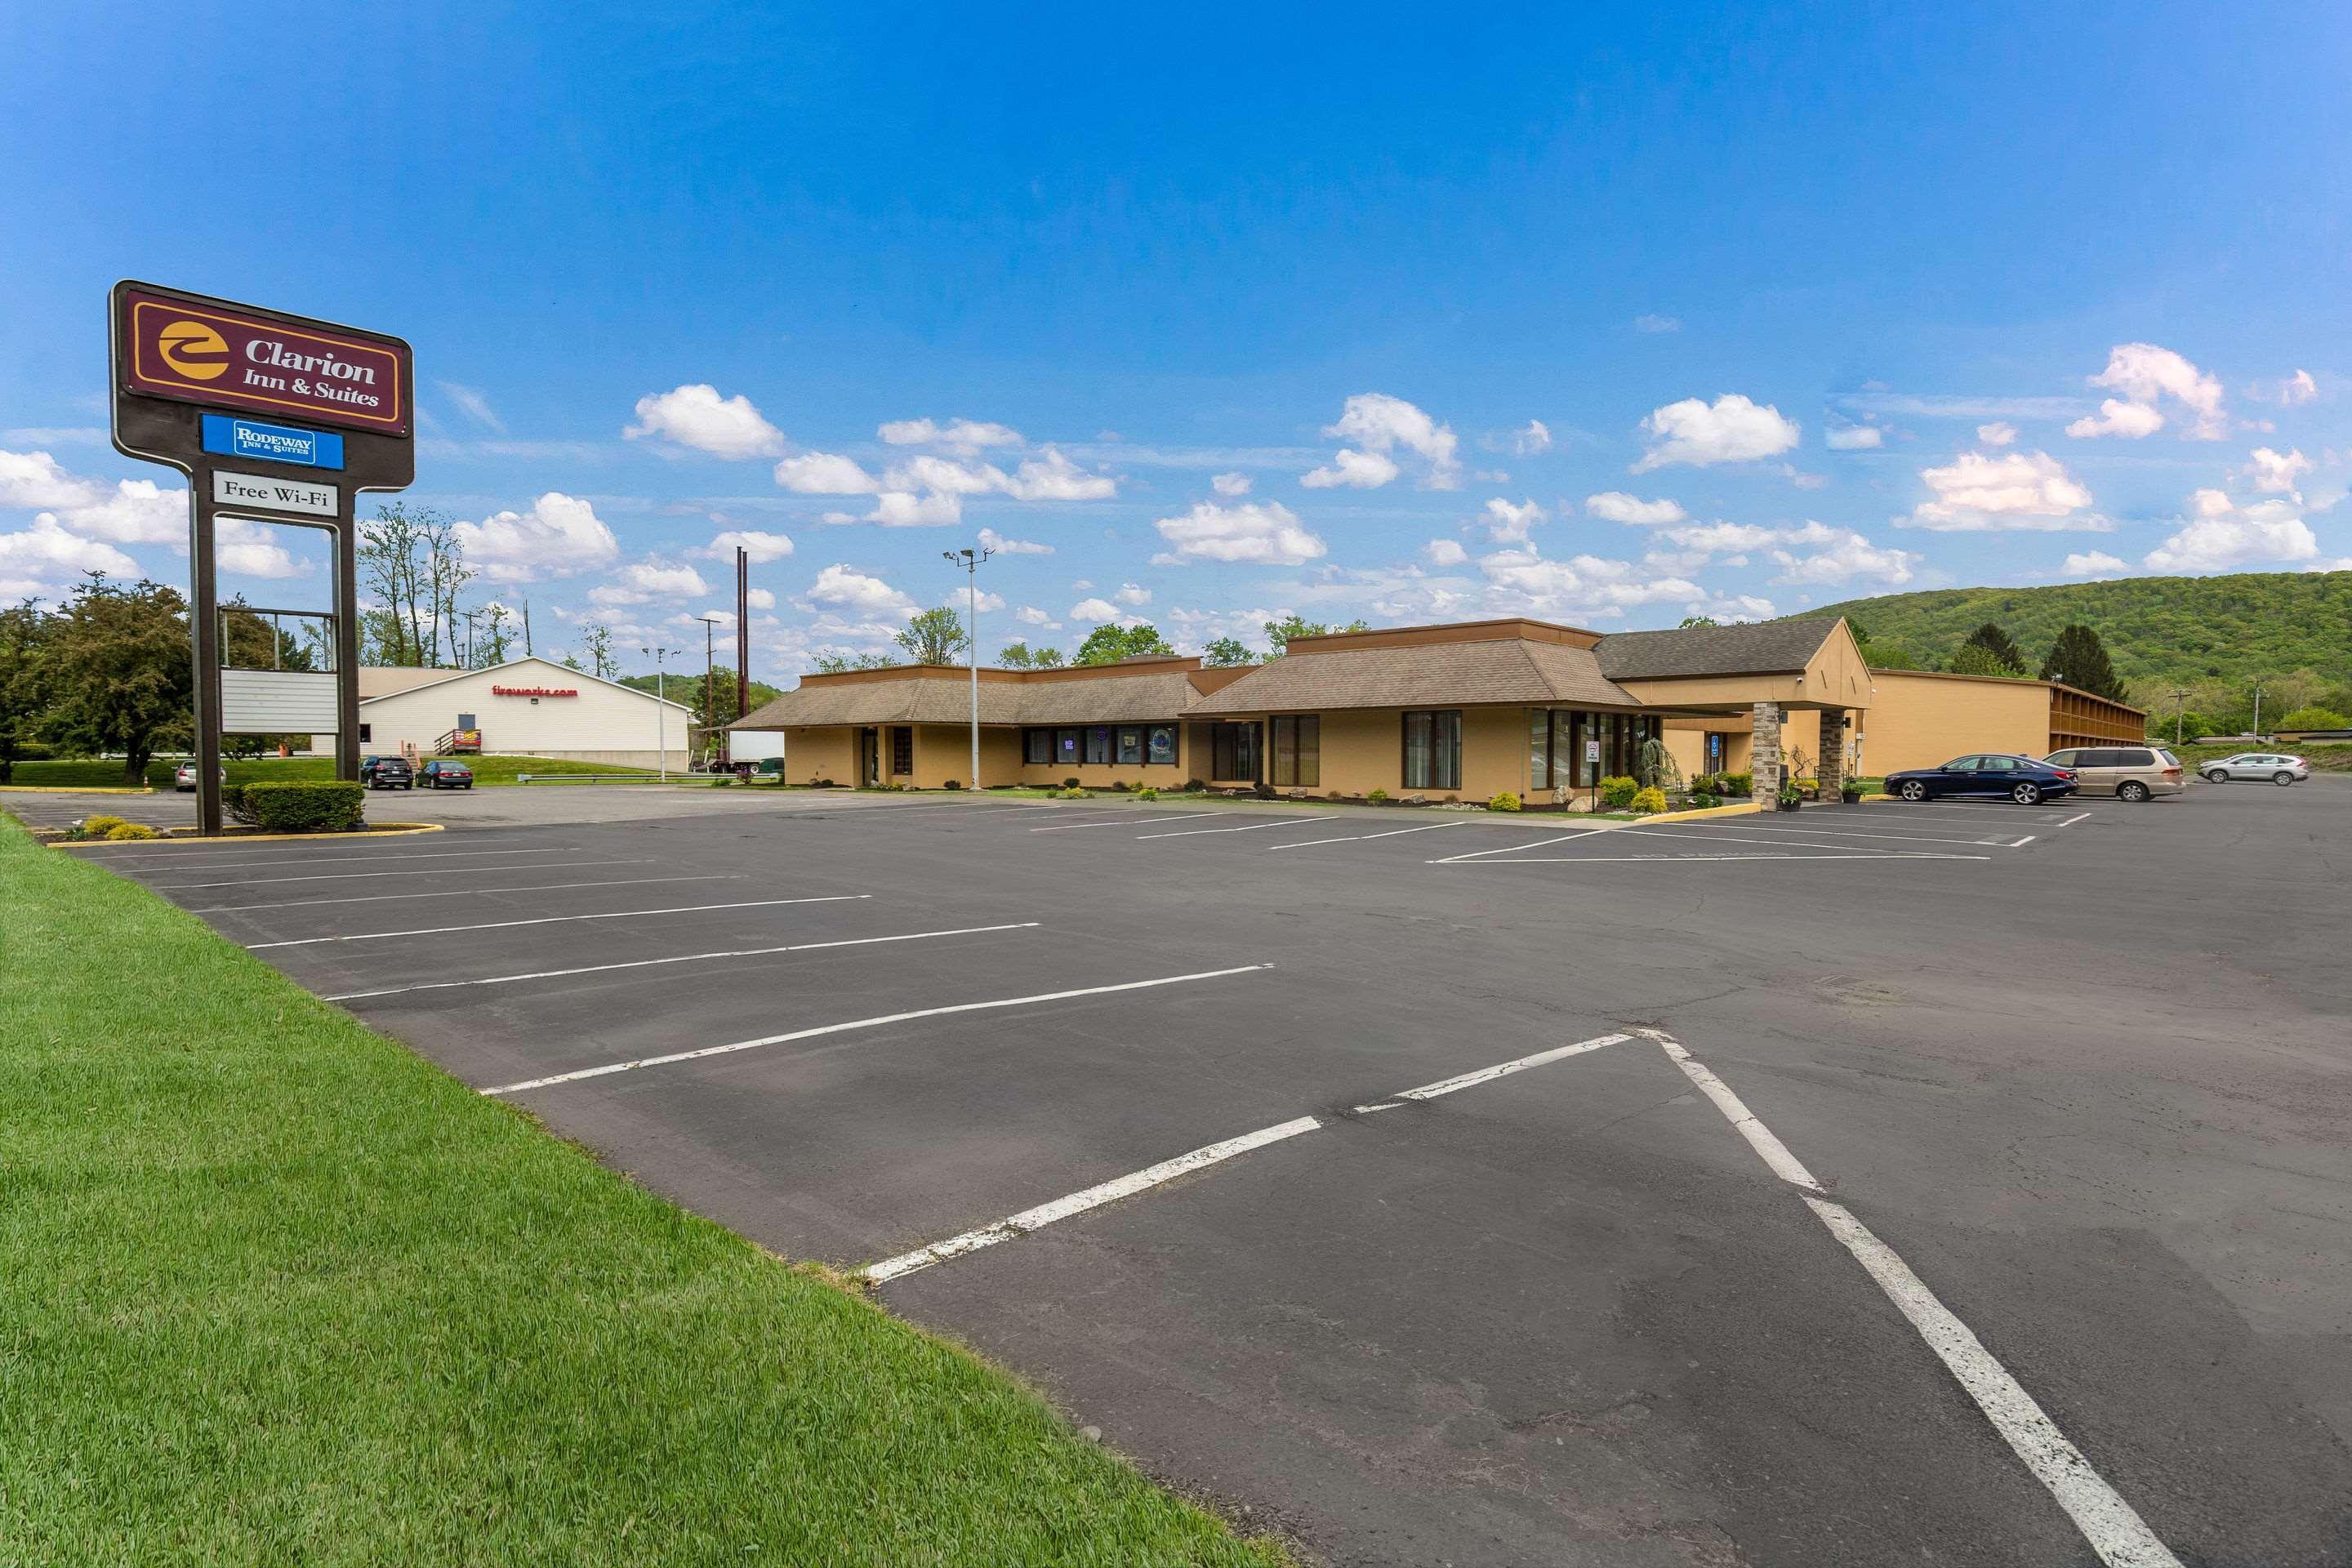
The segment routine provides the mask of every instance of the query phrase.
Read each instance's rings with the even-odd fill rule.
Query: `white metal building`
[[[476,671],[363,667],[359,673],[362,752],[433,754],[458,731],[479,731],[479,751],[656,768],[665,749],[670,769],[683,770],[688,760],[688,726],[698,719],[689,708],[534,657]],[[332,755],[332,733],[313,734],[312,752]]]

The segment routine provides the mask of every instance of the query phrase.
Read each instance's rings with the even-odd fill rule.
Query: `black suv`
[[[363,757],[360,772],[361,782],[369,789],[396,788],[413,790],[415,784],[413,773],[404,758],[396,755]]]

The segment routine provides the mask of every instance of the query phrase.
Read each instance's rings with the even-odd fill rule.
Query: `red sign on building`
[[[406,343],[338,328],[299,326],[264,315],[124,288],[118,291],[119,363],[126,389],[152,396],[222,407],[245,408],[315,422],[405,437],[410,432],[413,395],[411,356]]]

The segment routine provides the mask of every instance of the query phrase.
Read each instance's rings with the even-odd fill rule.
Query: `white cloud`
[[[1529,500],[1516,505],[1498,496],[1485,502],[1489,537],[1497,542],[1525,542],[1528,538],[1531,526],[1547,521],[1548,515],[1540,506]]]
[[[1247,494],[1253,487],[1252,476],[1237,471],[1218,473],[1211,478],[1211,485],[1216,494],[1230,498]]]
[[[1045,612],[1036,607],[1024,605],[1013,610],[1013,616],[1015,620],[1026,625],[1050,629],[1059,629],[1061,623],[1055,621]]]
[[[2114,574],[2127,570],[2126,563],[2119,558],[2105,552],[2093,551],[2085,552],[2070,552],[2064,559],[2061,571],[2063,576],[2082,577]]]
[[[1978,426],[1977,433],[1979,443],[1987,448],[2000,448],[2014,444],[2019,434],[2015,426],[2006,422],[1997,421]]]
[[[1299,565],[1326,554],[1325,542],[1307,528],[1297,516],[1280,503],[1242,503],[1228,507],[1200,501],[1186,515],[1158,520],[1153,526],[1174,550],[1153,557],[1153,564],[1178,564],[1202,560],[1275,565]]]
[[[881,485],[855,460],[845,456],[818,452],[811,452],[782,459],[775,467],[773,478],[779,486],[795,493],[826,495],[874,494]]]
[[[1055,552],[1053,545],[1034,542],[1008,538],[984,527],[979,531],[979,542],[984,548],[999,553],[1016,554],[1051,554]]]
[[[1070,501],[1108,499],[1117,495],[1117,480],[1108,476],[1089,474],[1078,468],[1051,445],[1043,447],[1041,457],[1023,460],[1009,481],[1002,486],[1013,499],[1029,501]]]
[[[456,383],[442,380],[438,384],[445,395],[460,409],[477,423],[498,433],[504,434],[507,428],[481,390]]]
[[[1302,476],[1301,483],[1310,488],[1376,488],[1394,479],[1401,470],[1391,455],[1402,449],[1418,456],[1428,464],[1423,487],[1443,489],[1457,488],[1461,481],[1457,438],[1450,427],[1437,422],[1413,404],[1389,395],[1374,393],[1349,396],[1338,421],[1323,429],[1322,435],[1351,443],[1335,455],[1332,464]]]
[[[1008,482],[1002,471],[992,465],[972,465],[928,454],[919,454],[888,468],[885,482],[889,489],[906,491],[926,489],[950,495],[977,495],[1003,489]]]
[[[1777,612],[1772,601],[1757,595],[1714,595],[1685,606],[1690,614],[1708,616],[1723,621],[1757,621],[1773,618]]]
[[[805,596],[814,605],[842,606],[852,612],[871,616],[895,615],[902,618],[919,609],[914,601],[889,585],[885,580],[837,563],[823,568]]]
[[[1120,604],[1138,607],[1150,604],[1153,596],[1151,591],[1137,584],[1125,582],[1114,595]]]
[[[877,435],[885,443],[895,446],[937,446],[969,457],[992,447],[1022,447],[1025,441],[1020,433],[1002,424],[957,417],[941,424],[928,417],[887,422],[877,426]]]
[[[1684,603],[1703,596],[1704,589],[1680,576],[1658,574],[1629,563],[1580,554],[1565,560],[1544,559],[1533,545],[1498,552],[1480,558],[1479,564],[1487,580],[1489,607],[1505,612],[1552,615],[1585,613],[1616,614],[1630,606],[1663,603]]]
[[[689,383],[667,393],[640,398],[634,407],[639,422],[624,428],[626,438],[654,437],[727,459],[780,456],[786,446],[782,432],[767,421],[744,395],[722,399],[712,385]]]
[[[1073,605],[1067,613],[1069,620],[1097,623],[1116,622],[1121,617],[1122,612],[1114,605],[1099,597],[1089,597]]]
[[[2295,494],[2299,476],[2311,470],[2314,465],[2297,448],[2283,454],[2266,447],[2255,448],[2252,453],[2248,476],[2258,492],[2276,494]]]
[[[1007,602],[1000,595],[991,591],[983,589],[977,594],[973,606],[979,612],[984,614],[1005,610]]]
[[[1627,492],[1609,491],[1588,496],[1583,504],[1588,515],[1625,524],[1654,526],[1680,522],[1688,515],[1680,504],[1669,499],[1644,501]]]
[[[111,486],[65,470],[47,451],[17,452],[0,449],[0,508],[50,510],[68,531],[120,543],[157,543],[185,550],[190,519],[187,490],[165,488],[144,479],[118,480]]]
[[[58,445],[105,445],[109,438],[109,431],[98,426],[21,426],[0,430],[0,441],[15,447],[43,447]]]
[[[1706,556],[1756,550],[1773,544],[1821,545],[1842,541],[1843,534],[1821,523],[1810,521],[1798,527],[1781,529],[1722,521],[1663,530],[1661,536],[1683,549]]]
[[[1335,454],[1331,465],[1314,468],[1301,477],[1300,482],[1305,488],[1317,489],[1341,487],[1362,489],[1379,488],[1395,479],[1401,470],[1396,463],[1383,455],[1343,448]]]
[[[877,496],[875,509],[863,519],[887,527],[943,526],[961,521],[961,502],[956,494],[934,490],[919,496],[902,490],[886,490]]]
[[[2318,396],[2318,388],[2315,379],[2307,370],[2300,369],[2277,385],[2273,399],[2284,405],[2294,406],[2313,401]]]
[[[2158,404],[2168,399],[2186,408],[2194,418],[2188,432],[2192,438],[2219,439],[2226,433],[2221,384],[2175,352],[2145,342],[2114,345],[2106,369],[2088,381],[2121,395],[2102,402],[2100,416],[2081,418],[2066,426],[2068,436],[2084,438],[2113,435],[2131,438],[2144,437],[2165,425]]]
[[[1797,446],[1801,430],[1797,423],[1782,417],[1774,405],[1759,405],[1742,395],[1724,395],[1710,405],[1694,397],[1659,407],[1642,422],[1642,428],[1654,443],[1631,468],[1639,473],[1678,463],[1697,466],[1764,459],[1785,452]]]
[[[746,602],[751,608],[758,610],[773,610],[777,605],[776,596],[772,591],[763,588],[752,587],[746,590]]]
[[[1909,581],[1924,558],[1915,552],[1874,545],[1864,535],[1851,531],[1826,530],[1831,541],[1811,554],[1801,555],[1785,549],[1774,548],[1770,557],[1784,569],[1772,581],[1784,584],[1843,584],[1858,580],[1899,584]]]
[[[795,547],[793,541],[784,534],[760,531],[730,530],[717,534],[707,546],[688,552],[691,556],[732,562],[736,548],[742,548],[751,564],[763,564],[793,555]]]
[[[619,557],[619,544],[609,528],[596,517],[590,502],[552,490],[537,498],[529,512],[501,511],[478,522],[457,522],[454,531],[467,561],[492,583],[526,583],[541,575],[562,576],[604,566]]]
[[[1875,449],[1883,446],[1883,432],[1876,426],[1866,425],[1853,425],[1829,430],[1824,437],[1825,447],[1833,450]]]
[[[2182,573],[2215,572],[2256,562],[2307,562],[2318,556],[2317,541],[2293,505],[2285,500],[2260,501],[2241,509],[2219,489],[2204,489],[2190,497],[2196,516],[2143,558],[2143,565],[2154,571]]]
[[[1515,456],[1527,457],[1541,453],[1550,448],[1553,444],[1551,433],[1542,421],[1531,418],[1526,426],[1510,433],[1508,448]]]
[[[591,590],[589,596],[593,603],[609,606],[644,604],[657,598],[699,595],[711,592],[709,586],[693,567],[647,561],[625,565],[606,583]]]
[[[2046,452],[1961,453],[1951,465],[1924,469],[1920,475],[1937,498],[1917,505],[1910,520],[1911,525],[1939,531],[2055,531],[2072,529],[2102,530],[2108,525],[2099,519],[2074,520],[2074,513],[2092,503],[2092,493]]]
[[[1423,551],[1433,563],[1441,566],[1452,566],[1463,564],[1468,560],[1468,553],[1462,544],[1452,539],[1434,539],[1424,544]]]
[[[1644,313],[1634,317],[1632,325],[1637,332],[1647,334],[1661,334],[1679,332],[1684,325],[1680,319],[1662,314]]]
[[[136,578],[142,574],[136,561],[111,545],[79,536],[62,528],[53,513],[37,515],[29,529],[0,535],[0,574],[10,578],[9,597],[23,596],[16,590],[26,584],[64,584],[89,570],[102,571],[112,576]]]
[[[270,525],[238,518],[218,518],[215,524],[215,552],[217,570],[255,578],[279,580],[310,575],[315,563],[308,560],[297,560],[287,548],[278,542]]]

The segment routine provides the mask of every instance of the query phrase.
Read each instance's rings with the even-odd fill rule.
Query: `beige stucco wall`
[[[1856,719],[1864,733],[1861,772],[1872,777],[1911,768],[1933,767],[1969,752],[1994,752],[2040,756],[2049,748],[2049,689],[2036,683],[1885,670],[1873,672],[1876,691],[1869,712]]]
[[[786,782],[803,785],[826,778],[840,785],[856,785],[856,730],[848,727],[797,727],[785,729]]]

